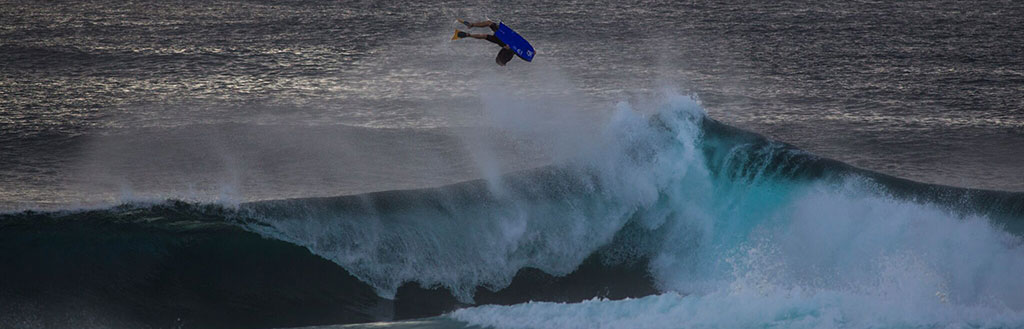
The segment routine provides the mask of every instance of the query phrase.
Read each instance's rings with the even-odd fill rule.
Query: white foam
[[[1024,326],[1024,248],[1020,238],[998,229],[983,217],[956,215],[933,205],[898,200],[879,192],[871,183],[854,178],[840,184],[813,183],[785,193],[788,199],[769,211],[752,212],[743,208],[760,203],[755,200],[737,201],[708,218],[716,223],[688,228],[704,228],[711,238],[703,239],[697,249],[688,243],[676,249],[669,245],[661,251],[651,271],[667,293],[634,300],[615,301],[595,300],[575,304],[531,303],[509,306],[486,306],[455,311],[449,317],[475,325],[503,328],[734,328],[765,327],[810,328],[1017,328]],[[738,244],[723,236],[746,231]],[[760,195],[765,186],[748,186],[751,197]],[[747,222],[748,228],[737,230],[731,221]]]
[[[876,296],[839,291],[806,291],[796,289],[783,291],[761,292],[750,290],[724,291],[702,296],[668,293],[636,299],[614,301],[596,299],[572,304],[536,302],[507,306],[492,305],[458,310],[447,316],[477,326],[506,329],[545,328],[569,329],[614,328],[648,329],[703,328],[965,328],[1017,328],[1024,320],[1021,314],[985,308],[942,304],[926,305],[927,312],[915,311],[908,312],[906,307],[881,300]]]

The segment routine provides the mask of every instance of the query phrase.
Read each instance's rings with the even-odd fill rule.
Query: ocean
[[[0,328],[898,328],[1024,328],[1024,63],[1024,3],[1013,1],[783,1],[405,2],[395,1],[0,1],[0,274]],[[503,21],[530,41],[538,53],[531,63],[516,58],[502,68],[493,62],[499,47],[478,39],[450,40],[458,19]]]

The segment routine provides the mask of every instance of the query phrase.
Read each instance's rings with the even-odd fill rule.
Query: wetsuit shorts
[[[485,39],[500,46],[501,47],[505,47],[506,45],[505,43],[495,36],[493,35],[487,35]]]
[[[487,36],[486,37],[486,41],[487,40],[499,45],[499,46],[505,48],[506,44],[494,35],[489,35]],[[491,32],[496,32],[500,26],[496,23],[492,22],[488,27],[493,31]]]

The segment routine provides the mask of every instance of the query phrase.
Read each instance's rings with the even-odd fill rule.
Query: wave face
[[[334,264],[313,255],[303,248],[279,241],[262,238],[233,224],[231,210],[216,206],[193,205],[180,202],[168,202],[154,205],[125,205],[109,209],[60,213],[25,213],[0,216],[0,266],[5,274],[0,286],[0,326],[23,328],[219,328],[285,326],[312,321],[372,321],[390,318],[380,316],[389,312],[392,306]]]
[[[835,328],[892,327],[900,328],[951,327],[1007,328],[1024,326],[1024,246],[1021,239],[1022,204],[1020,194],[966,190],[920,184],[869,172],[810,155],[784,144],[774,142],[706,120],[679,119],[678,112],[660,113],[649,128],[664,131],[667,137],[650,144],[653,150],[629,182],[613,188],[637,187],[639,191],[657,191],[647,198],[615,200],[634,202],[627,220],[642,223],[631,244],[645,246],[636,252],[650,259],[648,270],[664,294],[626,301],[593,300],[577,304],[533,303],[508,306],[486,306],[455,311],[449,317],[469,324],[503,328],[639,328],[742,327]]]
[[[0,284],[1,322],[51,327],[80,327],[84,320],[97,326],[272,327],[377,321],[432,316],[474,304],[503,304],[457,310],[444,321],[505,328],[678,327],[742,327],[783,325],[789,327],[1012,327],[1024,325],[1024,249],[1020,236],[1024,222],[1024,196],[1018,193],[972,190],[921,184],[854,168],[708,119],[691,98],[670,94],[653,116],[643,116],[623,102],[602,132],[561,148],[575,152],[548,167],[430,189],[381,192],[351,196],[254,202],[229,207],[171,202],[152,205],[127,205],[104,210],[9,214],[0,216],[5,276]],[[579,303],[522,303],[530,300]]]

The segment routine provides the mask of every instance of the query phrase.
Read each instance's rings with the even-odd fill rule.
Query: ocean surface
[[[603,1],[445,2],[367,1],[0,1],[0,328],[798,328],[1024,328],[1024,28],[1024,2],[1014,1]],[[498,48],[481,40],[450,40],[457,18],[502,20],[529,40],[538,53],[531,64],[514,58],[505,68],[493,64]]]

